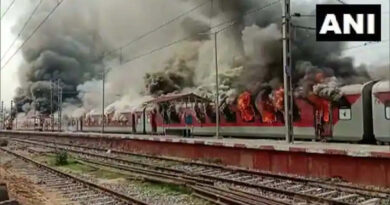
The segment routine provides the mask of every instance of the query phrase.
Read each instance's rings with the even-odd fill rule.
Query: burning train
[[[315,87],[308,95],[302,96],[296,93],[294,97],[294,134],[296,139],[324,139],[332,141],[340,141],[374,143],[390,143],[390,81],[371,81],[364,84],[347,85],[339,88],[340,92],[332,99],[322,96],[314,89],[321,89]],[[104,130],[108,133],[166,134],[205,135],[215,135],[216,119],[215,105],[210,99],[204,98],[192,93],[187,94],[175,94],[162,96],[146,102],[141,106],[135,109],[118,113],[106,113],[103,119],[101,114],[85,115],[81,118],[69,120],[67,126],[69,130],[81,132],[100,132],[104,120]],[[242,137],[273,138],[283,138],[285,130],[284,125],[283,92],[282,88],[274,90],[267,86],[256,95],[246,91],[241,93],[232,104],[224,101],[219,105],[220,117],[220,132],[221,136]],[[57,121],[45,116],[41,116],[20,121],[14,120],[14,129],[50,131],[54,131],[58,129]]]

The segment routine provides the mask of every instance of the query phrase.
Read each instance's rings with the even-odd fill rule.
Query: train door
[[[132,132],[135,133],[136,133],[136,117],[134,113],[132,113],[131,116]]]
[[[151,123],[150,121],[152,129],[152,133],[157,133],[157,126],[156,117],[157,111],[154,109],[151,113],[151,119],[150,117]]]
[[[146,112],[146,107],[145,107],[142,112],[141,119],[142,117],[143,131],[143,132],[141,133],[146,134],[146,122],[147,124],[146,117],[147,119]]]
[[[314,119],[315,127],[316,139],[323,140],[330,138],[333,136],[333,129],[332,124],[333,119],[332,114],[332,107],[331,103],[326,103],[324,102],[322,106],[318,107],[315,107],[314,112]]]
[[[79,131],[83,131],[83,119],[81,116],[79,120],[78,119],[79,125]]]

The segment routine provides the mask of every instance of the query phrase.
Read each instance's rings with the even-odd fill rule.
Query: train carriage
[[[373,126],[374,134],[376,139],[380,142],[385,142],[390,143],[390,85],[389,81],[382,81],[375,84],[372,89],[372,108]]]
[[[364,103],[363,90],[368,88],[371,84],[362,85],[364,84],[357,84],[355,85],[351,85],[345,86],[340,88],[343,95],[338,101],[336,106],[333,107],[332,118],[333,118],[332,139],[338,141],[359,141],[363,140],[364,127],[363,116],[363,109]]]
[[[301,139],[374,143],[376,139],[380,142],[390,142],[390,90],[389,81],[372,81],[365,84],[348,85],[340,88],[342,94],[336,101],[317,96],[312,91],[305,96],[295,95],[294,100],[294,112],[293,116],[294,138]],[[207,136],[216,135],[216,119],[215,104],[208,99],[196,95],[192,93],[163,96],[146,102],[134,109],[121,112],[105,113],[105,133],[164,134]],[[226,137],[284,138],[285,134],[283,106],[283,89],[262,93],[254,97],[248,92],[244,92],[233,102],[227,103],[224,99],[219,106],[220,118],[220,135]],[[102,131],[102,114],[90,114],[77,119],[72,119],[72,123],[67,125],[70,131],[98,132]],[[49,117],[41,119],[37,118],[32,118],[24,122],[14,120],[14,129],[50,131],[51,121]]]

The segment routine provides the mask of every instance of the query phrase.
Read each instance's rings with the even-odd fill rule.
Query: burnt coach
[[[305,96],[294,96],[294,112],[293,116],[294,136],[298,139],[374,143],[390,143],[390,88],[389,81],[372,81],[364,84],[349,85],[339,88],[341,95],[334,101],[311,93]],[[100,114],[90,114],[78,119],[73,119],[69,126],[70,130],[80,132],[100,132],[104,119],[104,131],[110,133],[161,134],[167,134],[189,136],[213,136],[216,131],[216,104],[210,100],[196,95],[192,93],[163,96],[146,102],[142,106],[121,112],[105,113],[104,117]],[[220,135],[228,137],[280,138],[284,138],[284,130],[283,89],[271,90],[266,89],[255,96],[247,91],[240,94],[234,101],[228,103],[226,99],[221,99],[222,103],[218,107],[220,118]],[[46,125],[42,124],[42,129],[47,130]]]

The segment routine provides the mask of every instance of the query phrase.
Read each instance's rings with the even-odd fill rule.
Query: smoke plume
[[[34,109],[44,113],[50,113],[50,80],[60,79],[60,83],[64,90],[63,98],[66,105],[71,107],[70,111],[98,113],[102,105],[101,98],[102,72],[106,69],[106,112],[127,109],[140,103],[140,99],[146,99],[177,92],[194,92],[202,96],[212,98],[215,94],[215,86],[214,37],[206,33],[218,31],[224,26],[214,26],[234,18],[235,23],[217,34],[217,43],[220,89],[222,99],[232,102],[244,91],[251,93],[255,98],[265,85],[275,89],[281,87],[283,80],[281,22],[281,3],[276,3],[255,13],[247,14],[253,9],[266,5],[271,1],[239,0],[229,1],[215,0],[213,5],[207,2],[197,10],[189,13],[171,24],[103,58],[101,53],[118,47],[165,22],[172,16],[199,5],[199,1],[176,0],[169,4],[158,1],[136,1],[120,0],[112,2],[101,0],[91,0],[72,2],[64,2],[49,21],[39,30],[23,50],[24,64],[20,69],[20,77],[22,84],[15,98],[19,112],[27,112]],[[344,43],[316,42],[313,30],[293,29],[293,52],[294,86],[312,91],[316,73],[323,73],[330,82],[337,82],[337,87],[344,84],[364,82],[369,79],[364,66],[353,67],[353,59],[341,56]],[[314,12],[311,4],[299,1],[291,6],[294,11],[309,14]],[[36,24],[54,6],[54,2],[45,3],[33,20]],[[314,18],[294,18],[292,24],[310,26],[315,25]],[[187,40],[154,52],[148,52],[187,36],[193,36]],[[314,91],[325,95],[329,94],[323,86],[318,86]],[[22,36],[24,40],[29,32]]]

